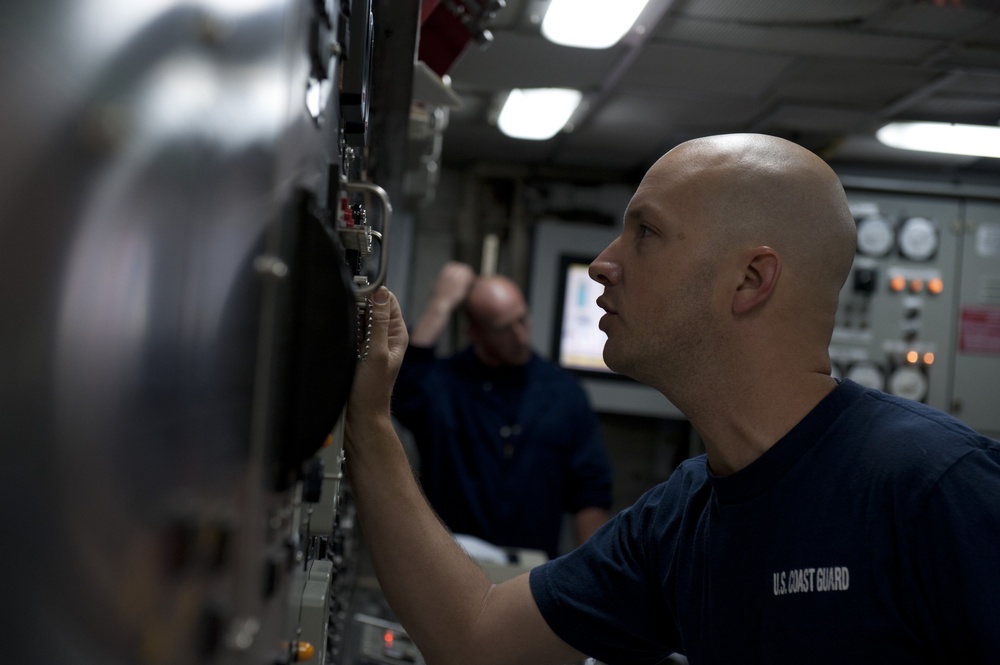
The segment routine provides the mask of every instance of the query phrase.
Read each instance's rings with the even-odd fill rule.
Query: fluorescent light
[[[544,140],[552,137],[564,127],[581,101],[582,93],[578,90],[555,88],[540,88],[538,89],[517,89],[511,90],[497,120],[498,126],[503,133],[513,138],[533,140]]]
[[[919,122],[893,122],[884,126],[876,132],[876,137],[882,143],[894,148],[940,153],[1000,158],[1000,126],[975,125],[951,123]]]
[[[610,3],[605,0],[552,0],[542,22],[541,32],[549,40],[560,45],[596,49],[607,48],[618,42],[631,28],[649,0],[620,0]]]

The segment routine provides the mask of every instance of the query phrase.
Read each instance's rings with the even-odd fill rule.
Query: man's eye
[[[652,230],[647,225],[641,224],[638,227],[638,238],[644,238],[652,234]]]

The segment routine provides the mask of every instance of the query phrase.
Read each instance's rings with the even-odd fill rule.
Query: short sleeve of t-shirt
[[[672,476],[671,480],[652,489],[601,529],[586,543],[572,552],[533,570],[530,579],[533,596],[543,616],[555,633],[575,648],[606,663],[662,663],[667,656],[681,648],[676,630],[675,609],[668,600],[673,576],[678,573],[670,564],[673,558],[670,551],[660,551],[659,544],[676,542],[669,532],[685,528],[680,507],[684,502],[669,498],[690,490],[705,463],[703,457],[686,461]],[[648,533],[664,533],[663,539],[648,539]]]

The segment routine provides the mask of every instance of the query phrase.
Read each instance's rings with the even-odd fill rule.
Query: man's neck
[[[687,413],[691,423],[703,440],[711,469],[719,475],[728,475],[748,466],[766,452],[796,425],[838,385],[830,376],[819,373],[809,373],[794,377],[795,380],[775,378],[766,382],[758,381],[755,385],[768,387],[750,392],[732,391],[736,394],[719,394],[705,400],[702,406],[692,406]]]

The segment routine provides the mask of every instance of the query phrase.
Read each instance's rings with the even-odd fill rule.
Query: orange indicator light
[[[905,288],[906,282],[905,278],[901,276],[897,275],[891,278],[890,283],[890,289],[894,292],[901,292]]]
[[[930,293],[935,295],[939,295],[943,292],[944,288],[943,280],[940,278],[933,278],[928,281],[927,288]]]
[[[930,352],[925,352],[923,356],[923,361],[925,365],[932,365],[935,359],[934,353]]]
[[[923,290],[924,286],[923,279],[915,278],[910,281],[910,290],[915,293],[918,293]]]
[[[907,352],[906,357],[907,362],[914,364],[919,360],[919,355],[917,351],[913,350]]]

